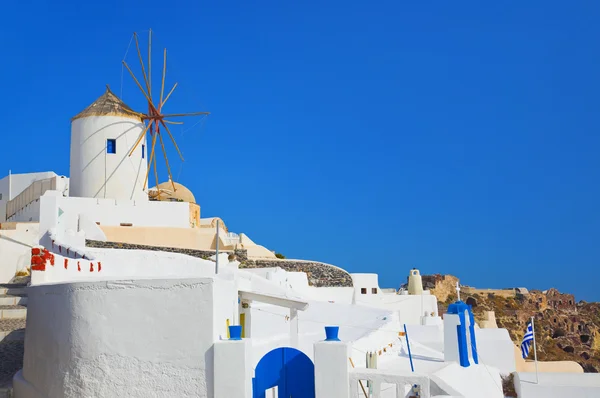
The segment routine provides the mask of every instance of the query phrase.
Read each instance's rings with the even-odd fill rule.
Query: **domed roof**
[[[105,93],[85,109],[70,120],[72,121],[81,118],[93,116],[121,116],[135,119],[141,121],[141,113],[136,112],[127,105],[111,91],[108,84]]]
[[[161,183],[156,187],[150,188],[149,192],[149,196],[157,200],[164,201],[176,201],[192,203],[196,203],[195,198],[192,192],[187,188],[183,185],[176,182],[168,181]],[[173,191],[173,184],[175,187],[175,191]]]

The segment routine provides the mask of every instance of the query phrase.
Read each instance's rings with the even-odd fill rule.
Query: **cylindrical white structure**
[[[72,119],[71,130],[70,167],[70,196],[77,197],[103,198],[145,201],[149,199],[144,187],[148,164],[147,162],[148,152],[145,135],[130,157],[129,153],[144,130],[144,124],[139,115],[126,105],[108,89],[105,93],[91,105]]]
[[[423,290],[422,279],[419,270],[413,268],[410,272],[409,276],[408,285],[408,291],[409,295],[423,295]]]

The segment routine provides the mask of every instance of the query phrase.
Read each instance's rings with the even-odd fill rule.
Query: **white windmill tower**
[[[147,153],[145,140],[133,151],[132,156],[128,156],[131,150],[146,127],[142,119],[143,115],[134,111],[109,90],[111,89],[107,86],[106,92],[79,114],[72,118],[71,131],[70,166],[70,197],[108,198],[120,200],[149,200],[144,188],[147,171]]]
[[[176,82],[165,97],[166,61],[167,50],[164,48],[162,76],[160,94],[152,92],[151,53],[152,30],[149,32],[147,67],[145,68],[136,33],[134,36],[145,89],[124,60],[123,63],[147,101],[148,107],[147,113],[136,112],[110,91],[108,87],[105,93],[87,108],[72,119],[70,181],[70,196],[135,200],[148,200],[148,178],[150,169],[154,168],[157,187],[158,181],[156,144],[158,140],[164,156],[170,184],[174,193],[178,188],[173,180],[162,133],[167,133],[183,162],[183,157],[167,124],[184,124],[179,121],[167,120],[173,118],[208,115],[208,112],[179,113],[164,114],[163,110],[164,106],[177,86]],[[162,191],[158,189],[150,193],[153,198],[160,197]],[[146,133],[150,135],[151,147],[147,147]]]

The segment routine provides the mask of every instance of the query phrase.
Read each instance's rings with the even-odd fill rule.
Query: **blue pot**
[[[339,326],[326,326],[325,329],[326,337],[325,341],[341,341],[338,337],[339,330]]]
[[[242,326],[240,325],[236,325],[234,326],[229,326],[229,333],[230,337],[229,340],[241,340],[242,328]]]

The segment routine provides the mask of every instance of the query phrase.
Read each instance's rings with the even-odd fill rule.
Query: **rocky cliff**
[[[600,303],[576,302],[573,294],[564,294],[555,289],[540,291],[518,288],[490,290],[461,286],[461,299],[471,305],[477,321],[483,320],[485,311],[495,311],[498,327],[507,329],[515,344],[520,344],[528,322],[532,316],[535,317],[536,340],[539,361],[553,361],[566,360],[578,362],[586,372],[600,372]],[[444,313],[448,305],[456,300],[456,277],[449,275],[427,275],[423,277],[424,287],[429,289],[439,299],[440,313]]]

